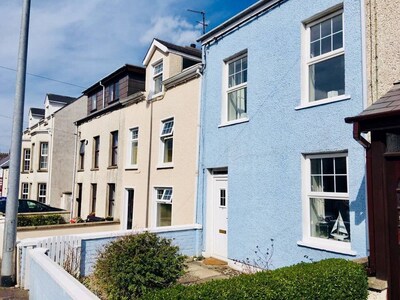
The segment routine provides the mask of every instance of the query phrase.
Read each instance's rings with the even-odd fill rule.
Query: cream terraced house
[[[21,160],[20,186],[19,197],[23,199],[33,199],[56,207],[60,207],[69,210],[70,208],[73,178],[75,131],[74,120],[81,118],[83,115],[85,102],[85,97],[76,98],[53,94],[47,94],[45,100],[45,109],[31,108],[29,112],[29,127],[23,133],[22,139]]]
[[[104,217],[109,216],[121,220],[121,229],[193,224],[195,217],[195,195],[197,172],[198,127],[199,75],[201,64],[201,51],[192,47],[181,47],[156,39],[152,43],[144,60],[144,68],[130,65],[126,65],[104,78],[83,93],[88,96],[88,116],[77,122],[78,140],[76,152],[75,204],[74,215],[84,218],[90,213],[94,212],[96,216]],[[142,85],[133,82],[133,76],[141,76]]]

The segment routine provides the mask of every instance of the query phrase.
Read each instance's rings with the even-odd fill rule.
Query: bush
[[[179,248],[171,245],[171,241],[160,237],[152,233],[145,232],[141,234],[131,235],[126,236],[108,244],[103,251],[100,252],[94,270],[90,285],[94,285],[99,293],[109,299],[134,299],[139,297],[145,292],[154,289],[159,289],[167,287],[175,283],[178,278],[183,275],[185,266],[185,257],[178,253]]]
[[[177,286],[160,291],[146,294],[142,299],[149,299],[153,300],[162,299],[183,299],[187,300],[202,299],[218,300],[223,299],[272,299],[281,300],[285,299],[289,300],[294,299],[317,299],[321,300],[336,299],[346,299],[358,300],[367,299],[367,276],[362,266],[350,261],[339,259],[328,259],[323,261],[310,263],[302,263],[292,266],[274,270],[261,272],[254,274],[244,274],[230,279],[208,282],[200,285],[188,286]]]
[[[18,215],[17,224],[18,227],[35,226],[51,225],[60,224],[64,224],[66,223],[64,219],[61,215],[57,214],[50,214],[46,215]]]

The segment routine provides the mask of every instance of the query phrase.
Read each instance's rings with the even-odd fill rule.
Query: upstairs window
[[[154,90],[154,94],[157,94],[162,92],[162,88],[163,72],[163,63],[161,62],[156,64],[155,64],[153,68],[153,72]]]
[[[108,101],[109,103],[114,101],[118,99],[119,99],[120,95],[119,88],[119,82],[114,82],[116,83],[110,84],[111,85],[107,86],[106,91],[108,97]]]
[[[160,136],[161,142],[161,162],[164,164],[172,163],[173,159],[173,137],[174,123],[174,119],[172,118],[166,120],[162,122],[161,132]]]
[[[342,11],[339,11],[306,25],[306,31],[307,49],[305,66],[307,74],[308,88],[306,88],[308,95],[307,94],[308,102],[312,102],[327,99],[331,100],[345,94],[345,64],[344,41],[343,20]]]
[[[226,101],[226,116],[224,116],[224,121],[230,122],[233,121],[247,118],[247,54],[235,58],[227,62],[227,78]]]
[[[100,142],[100,136],[97,136],[93,138],[93,167],[94,169],[98,169],[99,167],[99,160]]]
[[[111,145],[110,162],[110,166],[117,166],[118,156],[118,131],[113,131],[115,132],[111,132]]]
[[[91,96],[90,97],[89,99],[91,107],[91,111],[93,111],[97,109],[97,95],[95,94]]]
[[[39,170],[47,170],[48,166],[48,144],[47,142],[43,142],[41,143],[40,144],[40,149],[39,166]]]
[[[84,169],[85,148],[86,140],[82,140],[81,142],[80,140],[79,158],[79,169],[82,170]]]
[[[30,164],[31,160],[31,149],[27,148],[24,148],[23,151],[23,162],[22,171],[26,173],[27,172],[29,172],[31,168]]]
[[[137,128],[134,128],[130,129],[130,140],[131,140],[130,145],[130,149],[129,163],[131,166],[135,166],[137,165],[138,151],[138,140],[139,128],[135,127]]]

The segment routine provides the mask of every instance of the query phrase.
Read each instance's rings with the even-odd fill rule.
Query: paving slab
[[[20,288],[10,287],[11,288],[0,287],[0,300],[25,300],[29,299],[29,292],[26,290],[18,289]]]

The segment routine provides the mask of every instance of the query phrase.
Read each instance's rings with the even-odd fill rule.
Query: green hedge
[[[51,225],[60,224],[64,224],[66,223],[64,219],[61,215],[57,214],[50,214],[46,215],[18,215],[17,225],[18,227],[35,226]]]
[[[208,299],[212,300],[227,299],[233,300],[238,299],[277,299],[275,300],[312,299],[326,300],[335,299],[347,299],[358,300],[367,299],[368,293],[367,277],[363,267],[353,262],[341,259],[329,259],[318,262],[308,263],[302,263],[292,266],[274,270],[261,272],[250,275],[245,274],[228,279],[208,282],[203,284],[188,286],[179,285],[174,287],[151,293],[148,293],[142,298],[151,300],[164,299],[198,300]]]

